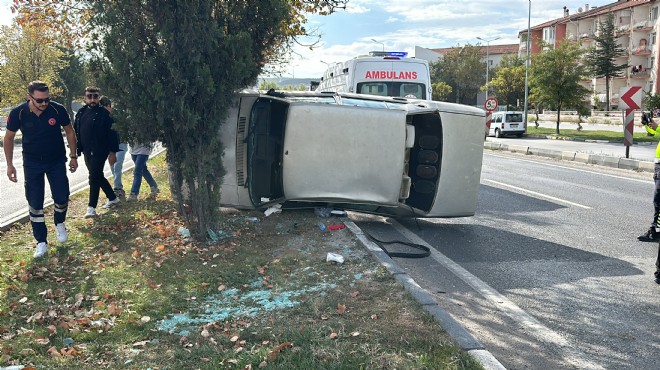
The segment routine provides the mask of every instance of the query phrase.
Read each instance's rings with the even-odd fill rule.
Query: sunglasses
[[[89,99],[97,99],[99,98],[99,94],[95,93],[93,94],[86,94],[86,97]]]
[[[49,97],[45,98],[35,98],[34,96],[30,95],[30,96],[34,101],[35,103],[40,104],[46,103],[47,105],[50,101],[50,99]]]

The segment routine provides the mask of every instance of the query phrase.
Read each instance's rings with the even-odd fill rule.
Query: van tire
[[[515,135],[518,137],[519,138],[523,137],[523,133],[519,133]]]
[[[501,131],[499,129],[495,129],[495,137],[497,138],[501,138],[502,136]]]

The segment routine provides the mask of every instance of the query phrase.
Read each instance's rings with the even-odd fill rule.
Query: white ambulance
[[[353,93],[432,100],[429,64],[424,60],[407,57],[407,52],[370,52],[369,56],[360,56],[344,62],[331,65],[325,72],[316,91],[327,92],[349,92]]]

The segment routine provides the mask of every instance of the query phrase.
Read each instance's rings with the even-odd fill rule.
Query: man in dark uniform
[[[85,92],[85,105],[75,114],[74,127],[78,140],[77,149],[79,154],[84,154],[85,163],[89,173],[89,182],[90,188],[88,208],[85,217],[96,217],[96,208],[101,188],[109,200],[103,208],[109,208],[119,203],[119,199],[105,176],[103,170],[107,158],[111,166],[116,162],[116,153],[119,149],[116,135],[112,130],[113,119],[108,111],[99,105],[100,91],[97,87],[86,87]]]
[[[63,127],[70,151],[69,171],[75,172],[78,166],[77,161],[76,137],[66,109],[58,103],[50,101],[48,85],[40,81],[33,81],[28,86],[27,101],[19,105],[11,111],[7,120],[7,130],[3,142],[7,166],[7,175],[11,182],[17,182],[17,174],[13,162],[14,138],[19,128],[22,133],[22,148],[26,198],[29,206],[29,213],[33,234],[37,242],[37,247],[34,253],[35,259],[48,254],[47,230],[43,210],[45,184],[44,175],[48,178],[54,203],[54,219],[58,241],[62,243],[68,239],[65,223],[70,192],[68,178],[66,172],[66,151],[61,131]]]

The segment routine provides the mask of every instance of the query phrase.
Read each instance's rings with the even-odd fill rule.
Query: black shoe
[[[660,284],[660,277],[656,277],[655,280],[656,283],[659,284]]]
[[[654,228],[650,228],[645,234],[638,236],[638,240],[640,241],[647,242],[652,242],[660,240],[660,233],[656,232]]]

